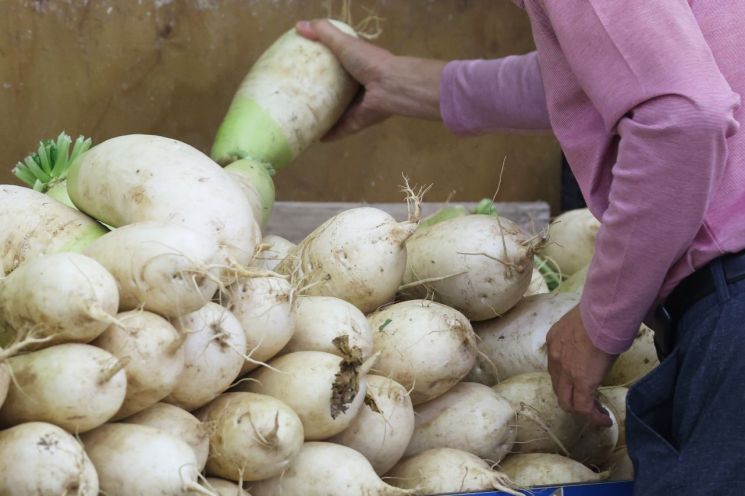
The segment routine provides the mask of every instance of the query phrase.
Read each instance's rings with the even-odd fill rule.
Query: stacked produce
[[[655,365],[648,330],[620,360],[602,397],[616,423],[601,430],[559,408],[546,371],[545,335],[553,322],[578,301],[575,292],[548,292],[570,269],[554,265],[577,258],[532,234],[488,208],[472,213],[457,207],[420,222],[420,196],[409,190],[410,217],[400,221],[373,207],[350,209],[328,220],[296,245],[278,236],[261,234],[275,197],[268,167],[283,167],[331,126],[355,91],[353,83],[323,47],[289,32],[265,55],[248,76],[221,130],[213,154],[225,167],[188,145],[162,136],[119,136],[91,147],[87,140],[43,142],[38,151],[17,167],[17,174],[34,189],[0,185],[0,244],[3,248],[0,302],[0,494],[27,495],[242,495],[405,495],[496,489],[513,494],[529,486],[628,477],[623,430],[625,387]],[[277,71],[287,66],[312,85],[278,79]],[[592,236],[585,230],[559,239],[586,243]],[[270,84],[292,96],[282,99],[259,90]],[[588,249],[578,254],[586,265]]]

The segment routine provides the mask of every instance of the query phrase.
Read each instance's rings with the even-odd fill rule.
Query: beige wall
[[[95,140],[133,132],[159,134],[181,139],[206,151],[238,83],[257,56],[297,19],[321,16],[331,8],[338,14],[342,2],[284,0],[4,0],[0,1],[0,180],[12,181],[8,169],[34,147],[40,138],[55,136],[62,130],[94,136]],[[497,136],[463,139],[454,138],[439,124],[397,118],[341,143],[314,145],[290,168],[276,176],[280,199],[340,201],[391,201],[400,198],[397,188],[403,171],[417,183],[435,183],[430,200],[444,200],[452,191],[459,200],[473,200],[494,193],[502,160],[508,158],[500,200],[547,200],[556,208],[559,196],[559,151],[552,137]],[[508,0],[357,0],[352,3],[353,16],[359,20],[368,8],[385,19],[384,33],[376,42],[398,53],[446,59],[492,57],[532,50],[528,18]]]

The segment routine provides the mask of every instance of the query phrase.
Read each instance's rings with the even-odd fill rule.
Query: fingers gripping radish
[[[153,405],[171,393],[175,387],[184,368],[183,336],[166,320],[155,314],[144,311],[131,311],[117,315],[118,323],[112,324],[93,344],[111,353],[124,362],[127,379],[127,390],[124,402],[114,418],[118,419],[126,417]]]
[[[72,433],[85,432],[106,422],[119,410],[125,397],[126,377],[122,362],[106,351],[86,344],[62,344],[41,350],[12,357],[8,362],[14,378],[11,383],[7,398],[0,412],[0,424],[10,426],[25,422],[38,421],[53,423]]]
[[[90,342],[101,334],[114,319],[120,301],[115,280],[103,266],[91,258],[75,253],[57,253],[36,258],[21,266],[4,279],[0,279],[0,344],[7,344],[30,333],[36,337],[44,339],[43,346],[64,342]]]
[[[176,317],[199,309],[213,296],[218,287],[219,270],[216,265],[220,262],[217,244],[213,238],[178,225],[155,222],[144,222],[129,225],[115,230],[98,239],[87,248],[85,253],[99,262],[110,271],[116,280],[119,290],[121,311],[143,308],[167,317]]]

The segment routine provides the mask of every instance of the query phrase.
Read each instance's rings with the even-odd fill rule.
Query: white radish
[[[364,313],[368,313],[393,300],[402,280],[406,264],[406,241],[416,229],[416,222],[408,221],[399,223],[384,211],[370,207],[361,207],[345,211],[333,217],[317,228],[301,242],[277,268],[280,272],[297,277],[308,286],[304,294],[315,296],[333,296],[352,303]]]
[[[240,372],[245,359],[246,341],[245,334],[240,324],[230,311],[214,303],[209,303],[199,310],[176,319],[173,323],[180,332],[186,335],[183,345],[185,364],[184,369],[171,393],[163,400],[189,411],[201,407],[229,388]]]
[[[7,364],[3,362],[0,362],[0,408],[1,408],[7,396],[10,384],[10,376]]]
[[[608,411],[614,424],[610,428],[593,427],[586,418],[568,413],[561,409],[553,389],[549,373],[524,373],[506,380],[493,387],[495,392],[509,401],[517,413],[517,436],[513,450],[519,453],[545,452],[550,453],[563,453],[582,462],[599,465],[605,461],[616,446],[619,434],[618,425],[612,411]]]
[[[209,451],[209,437],[208,426],[190,413],[178,407],[165,403],[156,403],[148,408],[121,421],[125,423],[143,425],[159,429],[180,439],[191,447],[195,455],[197,467],[200,472],[205,468]]]
[[[263,367],[249,375],[250,380],[240,384],[237,389],[272,396],[286,403],[296,412],[302,421],[305,440],[320,440],[330,438],[348,427],[360,410],[365,397],[366,387],[366,373],[370,363],[363,364],[360,354],[345,347],[345,358],[322,352],[294,352],[276,358],[269,363],[271,368]]]
[[[96,340],[92,344],[109,352],[124,362],[127,379],[127,390],[124,403],[113,419],[123,418],[148,408],[164,398],[174,389],[184,368],[184,353],[182,347],[184,337],[167,320],[155,314],[145,311],[129,311],[117,315],[117,323],[112,325]]]
[[[529,286],[524,296],[532,296],[532,295],[548,293],[550,292],[547,283],[545,279],[539,270],[535,268],[533,268],[531,279]]]
[[[493,463],[497,463],[509,453],[517,436],[517,420],[515,410],[508,400],[504,399],[490,388],[484,385],[464,382],[458,384],[444,395],[416,407],[416,426],[405,456],[409,457],[433,448],[452,448],[469,452]]]
[[[352,449],[338,444],[323,442],[306,442],[287,470],[282,474],[273,478],[250,485],[249,490],[253,496],[301,495],[306,496],[347,496],[354,495],[387,496],[400,496],[414,493],[414,491],[397,488],[387,484],[380,479],[364,456]]]
[[[407,260],[402,293],[407,297],[424,298],[429,296],[464,313],[472,321],[486,320],[502,315],[519,302],[529,287],[532,273],[534,245],[541,240],[531,239],[517,224],[505,218],[489,215],[468,215],[447,220],[417,231],[407,242]]]
[[[608,386],[631,386],[659,365],[659,361],[654,342],[654,331],[645,325],[642,325],[630,348],[619,355],[605,379],[603,383]]]
[[[214,492],[215,492],[217,496],[252,496],[236,483],[222,479],[210,477],[205,478],[204,485]],[[197,493],[189,493],[193,495]]]
[[[98,476],[93,465],[80,444],[74,437],[55,425],[41,422],[28,422],[0,432],[0,464],[3,468],[0,472],[0,494],[16,496],[56,496],[66,494],[82,496],[97,496],[99,492]]]
[[[418,405],[443,394],[457,384],[471,369],[475,363],[477,353],[476,338],[469,321],[462,313],[444,305],[424,300],[414,300],[394,304],[368,316],[374,339],[374,348],[380,355],[374,368],[374,373],[391,378],[410,390],[413,404]]]
[[[526,454],[517,454],[509,456],[500,464],[499,469],[503,472],[516,484],[523,487],[550,485],[554,486],[575,483],[600,481],[604,479],[606,474],[594,472],[587,467],[576,461],[558,454],[538,453],[528,453]]]
[[[113,320],[118,308],[119,300],[116,281],[103,266],[91,258],[75,253],[55,253],[34,259],[21,266],[5,278],[0,280],[0,343],[5,345],[29,335],[42,339],[44,346],[65,342],[90,342],[100,335]]]
[[[262,227],[266,225],[271,213],[275,198],[275,187],[272,178],[271,166],[258,161],[248,159],[244,159],[232,163],[226,166],[225,170],[236,180],[243,190],[250,203],[254,217]]]
[[[269,396],[253,393],[238,392],[222,394],[195,414],[210,427],[210,453],[206,468],[208,474],[235,481],[252,481],[266,479],[280,474],[286,469],[302,447],[304,438],[302,422],[296,413],[282,401]]]
[[[81,252],[94,240],[106,233],[107,229],[90,217],[53,199],[46,195],[28,188],[11,185],[0,185],[0,246],[4,247],[0,255],[0,275],[8,274],[24,263],[43,254],[62,252]]]
[[[590,263],[595,249],[595,240],[600,227],[600,223],[587,208],[571,210],[560,215],[552,222],[549,228],[548,242],[544,246],[541,255],[556,264],[564,276],[570,276]]]
[[[215,494],[199,486],[197,463],[192,449],[183,441],[157,428],[137,424],[109,423],[81,436],[84,446],[98,473],[101,492],[105,494],[135,496],[159,495],[164,496],[181,496],[191,490],[206,495]]]
[[[509,487],[513,484],[504,474],[492,469],[488,463],[471,453],[457,449],[445,448],[433,448],[401,461],[387,474],[386,478],[391,484],[402,488],[416,490],[418,494],[433,494],[458,493],[496,489],[502,492],[518,496],[523,495]]]
[[[295,331],[284,352],[305,351],[322,351],[334,354],[341,354],[333,342],[335,338],[345,335],[349,337],[349,345],[358,347],[362,353],[364,359],[369,358],[373,353],[373,335],[365,315],[353,305],[339,298],[320,296],[302,296],[297,300]]]
[[[478,360],[486,383],[492,385],[521,373],[547,371],[548,365],[546,346],[546,337],[551,327],[565,314],[579,303],[579,295],[571,293],[550,293],[527,297],[503,317],[488,321],[474,324],[474,329],[479,337],[478,344],[481,355]]]
[[[256,255],[252,263],[254,266],[268,270],[274,270],[282,261],[286,259],[289,254],[296,245],[290,241],[277,235],[270,234],[262,237],[262,244],[265,248]]]
[[[288,164],[312,143],[322,137],[340,117],[352,99],[358,86],[355,80],[349,76],[333,53],[321,43],[305,39],[293,28],[280,37],[255,63],[241,84],[217,133],[211,154],[216,161],[225,164],[240,158],[253,158],[270,164],[278,169]],[[357,36],[349,25],[333,20],[334,25],[349,35]]]
[[[626,399],[628,392],[628,388],[621,386],[616,386],[614,387],[605,387],[600,389],[600,396],[604,399],[603,403],[611,409],[618,423],[619,429],[619,439],[616,447],[621,447],[626,446],[625,430],[626,412]]]
[[[280,277],[258,277],[242,278],[228,288],[224,304],[232,313],[245,331],[246,345],[251,360],[246,360],[240,373],[245,373],[258,367],[260,362],[264,362],[275,356],[290,340],[295,330],[295,296],[294,289],[288,281]]]
[[[121,227],[103,236],[90,245],[85,253],[99,262],[110,271],[118,283],[121,311],[143,308],[167,317],[176,317],[199,309],[214,295],[218,287],[218,278],[220,271],[216,264],[220,263],[218,244],[209,234],[202,234],[179,225],[156,222],[142,222]]]
[[[182,142],[164,137],[145,135],[127,135],[110,139],[93,147],[71,165],[67,178],[68,192],[76,207],[108,225],[118,227],[144,221],[155,221],[176,224],[192,229],[201,235],[216,239],[226,259],[247,265],[253,256],[260,237],[258,225],[251,212],[250,204],[237,183],[218,165],[198,150]]]
[[[330,439],[330,441],[350,447],[365,456],[378,475],[384,475],[403,455],[414,431],[415,417],[414,410],[408,392],[405,388],[391,379],[374,375],[368,375],[365,404],[347,429]]]
[[[0,423],[6,426],[27,422],[38,421],[53,423],[72,433],[82,433],[94,428],[111,419],[121,406],[126,393],[126,377],[122,362],[106,351],[87,344],[62,344],[41,350],[13,357],[8,361],[13,377],[6,401],[0,411]]]
[[[583,291],[586,280],[589,270],[589,264],[588,264],[570,276],[559,285],[556,291],[563,292],[569,292],[582,293]]]
[[[634,479],[634,470],[633,463],[630,458],[626,447],[624,446],[614,451],[608,460],[606,464],[607,469],[610,473],[608,480],[613,481],[626,481]]]

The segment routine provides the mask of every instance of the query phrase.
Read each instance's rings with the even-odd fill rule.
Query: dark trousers
[[[726,284],[720,263],[714,262],[710,268],[716,284],[716,292],[699,301],[685,313],[677,327],[675,348],[656,369],[632,387],[628,395],[626,428],[628,448],[636,473],[634,495],[745,495],[745,280],[730,285]]]

